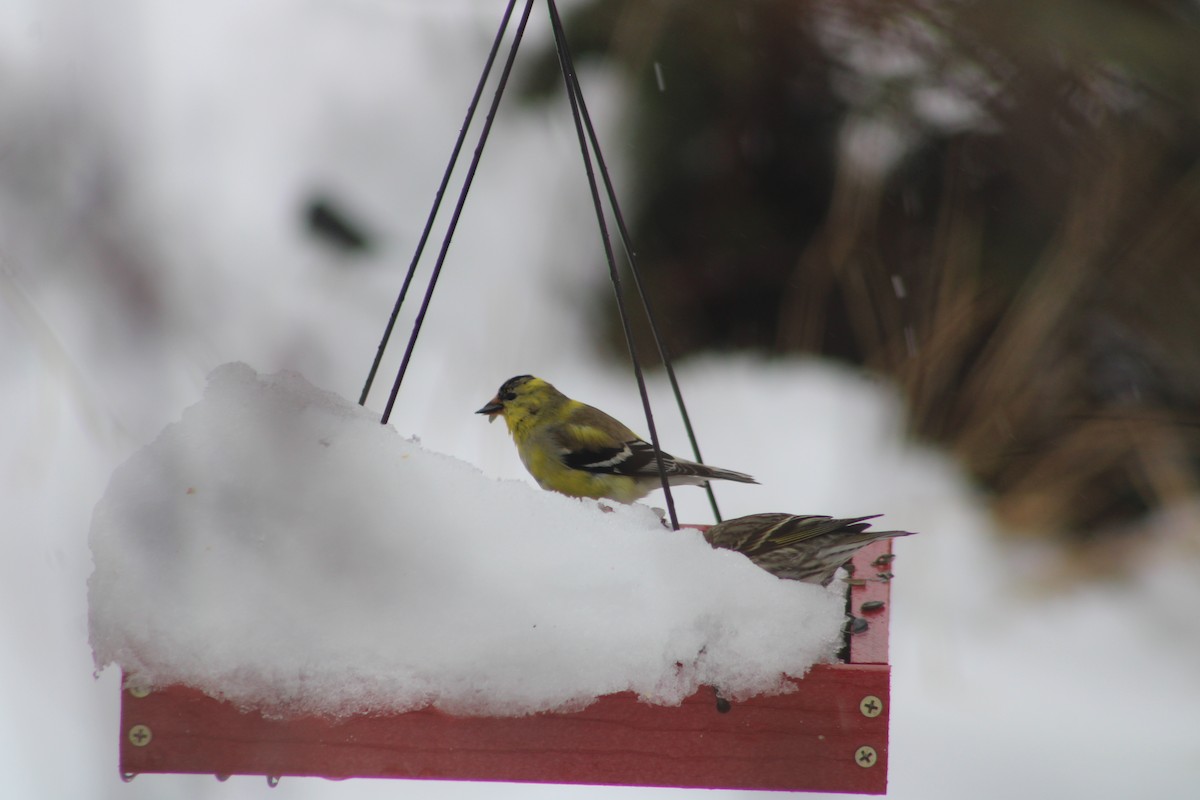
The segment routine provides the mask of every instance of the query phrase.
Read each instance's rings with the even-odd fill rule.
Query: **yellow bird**
[[[522,375],[510,379],[501,386],[495,397],[475,413],[488,415],[490,421],[503,416],[523,463],[542,488],[575,497],[608,499],[627,504],[638,500],[661,485],[653,447],[616,419],[595,408],[565,396],[548,382],[530,375]],[[712,478],[757,484],[755,479],[744,473],[707,466],[661,453],[669,485],[702,485]]]

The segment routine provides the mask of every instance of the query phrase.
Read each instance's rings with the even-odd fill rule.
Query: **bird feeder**
[[[852,558],[853,572],[847,583],[847,639],[838,662],[818,665],[791,683],[791,692],[723,704],[709,688],[698,692],[675,707],[648,705],[629,692],[601,697],[581,711],[513,717],[454,716],[432,708],[397,714],[374,714],[337,718],[314,716],[276,718],[245,710],[181,684],[147,692],[128,689],[121,691],[120,770],[126,780],[145,772],[265,776],[272,785],[284,776],[385,778],[836,792],[883,795],[887,787],[890,667],[887,663],[891,542],[883,539],[865,547]],[[642,374],[632,340],[592,162],[596,161],[640,292],[631,246],[582,96],[554,0],[546,0],[610,270],[654,447],[659,448]],[[533,3],[526,0],[513,43],[383,416],[387,422]],[[364,402],[454,165],[452,157],[359,402]],[[453,153],[459,152],[516,1],[510,1]],[[659,349],[699,462],[701,458],[667,355],[659,340]],[[666,503],[673,527],[679,527],[664,474]],[[647,304],[645,312],[657,342],[658,334]]]
[[[849,616],[843,662],[817,665],[801,679],[792,680],[793,692],[733,702],[727,711],[719,712],[712,690],[701,690],[677,707],[648,705],[629,692],[605,696],[581,711],[516,717],[456,717],[431,708],[391,715],[364,715],[335,719],[320,717],[268,718],[182,685],[148,693],[126,690],[121,693],[120,768],[125,779],[148,772],[265,776],[272,785],[283,776],[306,776],[340,780],[352,777],[835,792],[884,795],[887,787],[890,675],[888,638],[891,542],[879,541],[858,552],[847,588]]]

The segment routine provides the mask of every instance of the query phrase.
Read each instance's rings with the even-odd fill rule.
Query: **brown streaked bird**
[[[848,561],[858,550],[875,541],[909,535],[913,532],[868,530],[868,521],[881,515],[842,519],[816,515],[794,515],[783,513],[760,513],[727,520],[704,530],[704,537],[713,547],[734,550],[746,556],[758,566],[780,578],[827,585],[832,581],[837,569]]]

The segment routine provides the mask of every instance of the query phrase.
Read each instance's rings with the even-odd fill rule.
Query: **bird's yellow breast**
[[[627,476],[609,475],[595,475],[579,470],[567,468],[556,462],[539,467],[531,467],[530,470],[542,488],[558,492],[572,497],[602,499],[606,498],[628,504],[640,499],[644,494],[638,487],[636,480]]]
[[[606,474],[595,474],[566,466],[561,459],[561,453],[553,447],[540,447],[533,436],[520,440],[514,435],[520,457],[526,468],[542,488],[574,497],[601,499],[607,498],[623,503],[632,503],[644,495],[635,479],[625,476]]]
[[[645,494],[637,479],[621,475],[599,474],[569,467],[563,461],[565,441],[584,448],[598,448],[611,447],[623,440],[615,436],[633,439],[634,435],[617,422],[581,403],[554,392],[527,392],[505,403],[504,419],[523,463],[542,488],[575,497],[588,498],[607,498],[623,503],[635,502]],[[582,412],[590,412],[593,417],[599,415],[609,429],[573,422]]]

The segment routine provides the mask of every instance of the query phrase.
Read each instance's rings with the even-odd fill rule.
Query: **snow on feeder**
[[[421,449],[362,408],[425,242],[423,235],[357,407],[288,373],[263,377],[241,364],[216,369],[202,400],[117,471],[94,516],[91,542],[96,568],[89,584],[90,625],[97,666],[120,665],[125,677],[121,700],[120,769],[124,776],[152,773],[254,774],[267,776],[378,777],[884,793],[887,776],[890,667],[887,662],[891,541],[876,541],[854,555],[852,579],[828,587],[773,577],[739,553],[711,548],[695,525],[680,529],[665,474],[662,481],[670,527],[644,505],[609,508],[485,477],[467,463]],[[552,26],[653,447],[659,446],[592,167],[593,153],[627,253],[633,252],[580,90],[553,0],[548,0]],[[388,420],[532,6],[526,1],[501,78],[382,418]],[[510,0],[454,152],[459,150],[515,6]],[[669,359],[659,350],[698,460],[702,461]]]
[[[629,692],[604,696],[583,710],[516,717],[457,716],[429,708],[397,714],[364,714],[341,719],[315,715],[275,719],[177,684],[154,692],[124,690],[121,707],[120,770],[128,777],[143,773],[194,773],[218,775],[316,776],[334,779],[362,777],[836,792],[883,795],[887,788],[890,667],[887,663],[887,582],[865,581],[849,589],[850,604],[868,621],[867,629],[850,637],[847,662],[817,665],[786,694],[756,697],[735,703],[729,713],[717,713],[711,690],[700,690],[673,707],[648,705]],[[854,560],[855,574],[875,574],[877,560],[890,554],[890,542],[881,542],[862,550]]]

